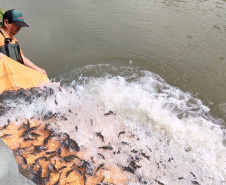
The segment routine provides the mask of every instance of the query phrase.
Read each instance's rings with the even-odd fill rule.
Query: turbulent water
[[[116,166],[120,166],[128,176],[128,184],[224,184],[226,180],[226,163],[225,159],[226,147],[225,132],[221,120],[213,117],[209,112],[209,108],[203,105],[202,101],[196,98],[191,94],[184,92],[177,88],[169,85],[160,77],[152,72],[130,67],[119,67],[103,64],[97,65],[90,65],[75,69],[69,73],[60,75],[58,78],[61,84],[57,83],[51,84],[40,89],[32,89],[29,91],[19,91],[15,93],[5,93],[1,95],[1,125],[5,125],[8,121],[19,123],[24,119],[39,119],[41,118],[50,119],[50,124],[56,132],[66,132],[79,143],[80,147],[86,149],[85,160],[90,161],[92,157],[97,160],[97,166],[103,163],[109,167]],[[99,151],[102,146],[110,146],[111,150],[103,151]],[[51,118],[57,119],[55,123],[51,125]],[[102,138],[98,137],[97,133],[101,133]],[[100,158],[100,152],[105,158]]]

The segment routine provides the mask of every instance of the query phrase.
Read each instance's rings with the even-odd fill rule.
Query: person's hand
[[[45,70],[40,68],[37,70],[39,71],[46,75],[47,76],[48,76]]]
[[[5,55],[2,53],[0,53],[0,59]]]

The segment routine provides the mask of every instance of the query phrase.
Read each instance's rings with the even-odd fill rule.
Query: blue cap
[[[30,27],[24,22],[24,18],[21,12],[17,10],[14,9],[6,11],[4,15],[3,16],[3,20],[7,19],[10,23],[13,22],[19,27]]]

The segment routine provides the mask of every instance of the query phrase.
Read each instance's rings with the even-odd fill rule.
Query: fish
[[[54,154],[49,156],[47,159],[48,160],[49,160],[58,154],[55,153]]]
[[[93,171],[94,173],[92,165],[87,161],[83,160],[81,162],[81,165],[78,166],[78,168],[85,168],[84,176],[85,175],[90,175],[88,176],[93,175]]]
[[[120,167],[124,170],[122,171],[126,171],[134,174],[135,172],[135,170],[128,166],[129,167],[123,166]]]
[[[58,171],[55,166],[54,164],[50,163],[49,165],[49,169],[52,173],[52,171],[58,172]]]
[[[103,177],[101,181],[101,183],[103,183],[105,179],[105,177]]]
[[[66,174],[66,178],[69,176],[72,171],[75,171],[73,169],[69,170]]]
[[[50,125],[50,123],[49,123],[45,125],[45,127],[44,131],[48,130],[48,128]]]
[[[112,115],[112,113],[115,117],[116,114],[112,111],[110,111],[104,114],[106,116]]]
[[[101,159],[105,160],[105,158],[103,154],[98,153],[98,157],[99,155]]]
[[[41,153],[42,151],[46,151],[48,149],[44,146],[40,145],[37,146],[33,145],[34,147],[34,149],[32,153],[30,154]]]
[[[56,170],[59,171],[63,169],[68,167],[67,166],[63,166],[58,169]]]
[[[57,153],[58,151],[58,155],[61,159],[62,158],[61,153],[61,148],[58,148]]]
[[[27,165],[27,160],[26,159],[23,155],[19,155],[22,159],[24,164]]]
[[[29,133],[30,138],[31,137],[35,137],[36,138],[40,136],[41,135],[34,132],[33,132]]]
[[[115,150],[113,153],[114,155],[122,153],[121,152],[121,148],[118,148],[118,149],[117,153]]]
[[[129,166],[131,168],[135,171],[138,169],[136,168],[140,168],[142,167],[138,165],[134,162],[136,161],[130,161]]]
[[[75,126],[75,129],[77,133],[78,131],[78,126]]]
[[[98,147],[100,149],[109,150],[113,150],[113,147],[109,145],[108,146]]]
[[[47,155],[56,153],[56,151],[51,151],[44,153],[47,154]]]
[[[47,88],[45,85],[45,99],[46,101],[47,97],[51,96],[54,92],[55,91],[51,88]]]
[[[118,138],[119,138],[121,134],[125,134],[125,131],[121,131],[120,133],[119,131]]]
[[[93,125],[93,119],[90,119],[90,123],[92,127]]]
[[[196,175],[192,172],[189,173],[193,176],[194,180],[191,180],[192,184],[199,185],[201,184],[197,181]]]
[[[192,184],[199,185],[200,185],[200,183],[196,181],[192,180],[191,179]]]
[[[46,162],[48,159],[48,158],[44,156],[37,158],[35,161],[36,164],[39,160],[43,160],[43,158]]]
[[[165,184],[155,179],[154,180],[160,185],[165,185]]]
[[[62,92],[62,88],[60,87],[58,87],[58,89],[61,93]]]
[[[139,152],[134,149],[130,151],[133,153],[137,153]]]
[[[69,138],[67,139],[62,143],[62,147],[66,147],[66,148],[74,150],[78,152],[79,150],[80,152],[80,148],[76,141],[73,140]]]
[[[37,125],[39,126],[30,127],[25,130],[21,136],[22,137],[24,137],[29,133],[33,131],[38,128],[41,124]]]
[[[121,143],[124,145],[131,145],[129,143],[122,141]]]
[[[5,134],[0,137],[1,139],[2,137],[2,139],[6,137],[13,136],[10,134]]]
[[[27,123],[28,124],[23,123],[22,126],[17,129],[17,130],[26,129],[30,128],[30,122],[29,124]],[[28,122],[29,122],[29,121],[28,120]]]
[[[34,138],[25,138],[22,140],[27,141],[32,141],[37,139]]]
[[[13,150],[14,153],[18,155],[19,155],[28,149],[26,148],[28,147],[22,147],[24,148],[19,147],[19,148]],[[21,146],[21,145],[20,144],[20,146]]]
[[[44,116],[43,119],[45,120],[49,120],[53,118],[58,117],[56,116],[60,113],[53,113],[52,111],[48,111]]]
[[[97,167],[96,172],[98,172],[100,168],[101,169],[104,165],[103,163],[101,164]]]
[[[75,155],[71,155],[69,156],[63,157],[63,159],[65,162],[69,162],[73,159],[78,158],[76,159],[81,159],[77,156]]]
[[[140,183],[145,184],[149,183],[147,181],[143,181],[142,177],[143,179],[142,175],[138,174],[137,177]]]
[[[0,127],[0,130],[6,129],[8,127],[9,123],[7,124],[3,125],[5,126]]]
[[[60,119],[64,121],[68,120],[63,114],[60,118],[62,118]]]
[[[219,29],[217,30],[221,30],[221,28],[217,26],[213,26],[213,27]]]
[[[103,141],[101,142],[106,142],[104,140],[104,136],[100,133],[102,132],[97,132],[96,135]]]
[[[75,168],[75,170],[78,174],[82,175],[82,172],[77,168]]]
[[[150,156],[148,156],[144,153],[143,152],[140,154],[150,161]]]
[[[87,178],[85,174],[83,177],[84,181],[84,185],[86,185],[86,182]]]
[[[46,146],[47,145],[50,138],[55,136],[51,134],[54,132],[50,131],[49,135],[44,139],[44,145]]]
[[[63,133],[62,132],[61,137],[65,137],[64,136],[67,138],[65,140],[70,138],[70,137],[67,133]]]

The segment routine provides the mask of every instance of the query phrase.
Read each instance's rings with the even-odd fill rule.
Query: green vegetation
[[[3,16],[5,12],[3,9],[0,9],[0,28],[2,26],[3,22]]]

